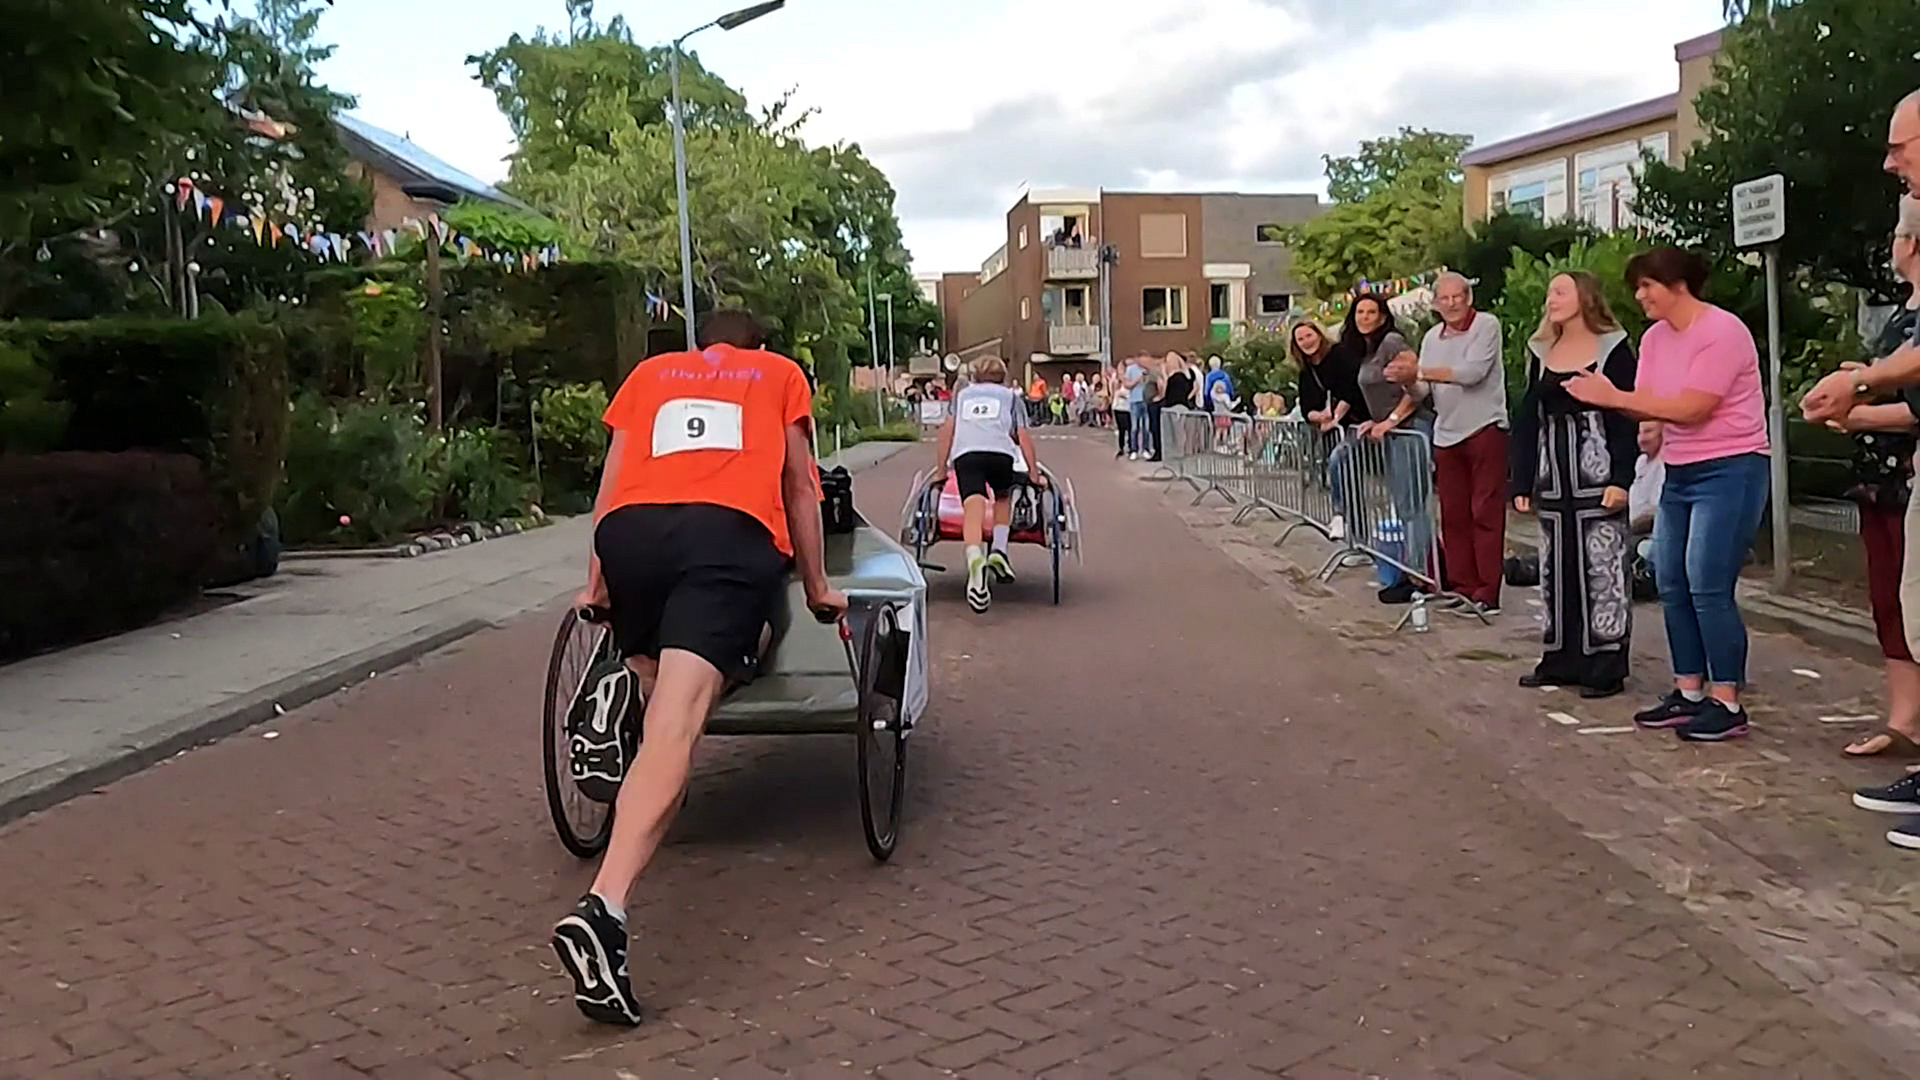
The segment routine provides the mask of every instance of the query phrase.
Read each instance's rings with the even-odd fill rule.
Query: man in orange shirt
[[[617,785],[612,837],[590,891],[554,929],[552,947],[575,982],[575,1003],[591,1020],[637,1025],[642,1011],[628,981],[625,906],[629,890],[657,849],[687,781],[693,748],[728,683],[752,676],[787,586],[790,557],[801,578],[808,607],[823,619],[844,614],[848,600],[830,586],[825,572],[818,474],[811,453],[811,398],[807,376],[793,360],[761,349],[764,333],[750,314],[719,310],[702,326],[701,351],[655,356],[633,369],[603,417],[613,434],[597,500],[594,545],[582,604],[610,608],[614,638],[631,674],[609,674],[602,684],[638,681],[646,734],[628,768],[624,725],[640,721],[630,688],[593,694],[585,722],[568,721],[574,741],[599,738],[600,761],[614,763],[599,779]]]

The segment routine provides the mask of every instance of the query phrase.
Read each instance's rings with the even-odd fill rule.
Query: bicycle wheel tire
[[[904,801],[906,766],[906,732],[902,712],[903,702],[881,691],[880,677],[896,658],[890,651],[898,647],[897,617],[889,604],[876,609],[859,634],[855,677],[859,703],[856,723],[857,757],[862,823],[868,849],[875,860],[885,863],[896,850]]]
[[[612,827],[612,806],[591,801],[582,794],[567,775],[569,741],[566,726],[567,712],[590,666],[612,645],[611,634],[604,628],[582,620],[577,612],[569,607],[557,631],[547,673],[543,714],[543,755],[547,803],[554,826],[564,847],[579,859],[593,858],[607,847]]]
[[[1051,600],[1056,607],[1061,601],[1061,582],[1065,508],[1058,494],[1048,490],[1048,522],[1047,533],[1051,564]]]

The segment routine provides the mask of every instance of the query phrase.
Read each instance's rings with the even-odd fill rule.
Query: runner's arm
[[[835,596],[826,575],[824,564],[824,539],[819,496],[815,488],[814,467],[807,424],[803,421],[787,425],[785,461],[782,472],[783,498],[797,570],[810,606],[829,602]],[[844,608],[844,598],[839,598],[838,606]]]
[[[1045,484],[1029,430],[1025,425],[1017,425],[1015,433],[1015,438],[1027,464],[1028,475],[1032,481],[1041,486]]]

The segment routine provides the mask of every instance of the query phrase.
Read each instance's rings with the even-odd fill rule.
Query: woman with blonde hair
[[[1622,692],[1628,672],[1632,615],[1629,574],[1632,545],[1627,500],[1638,452],[1636,420],[1622,411],[1585,404],[1568,393],[1568,381],[1595,372],[1617,388],[1634,386],[1638,362],[1628,338],[1609,309],[1597,278],[1582,270],[1556,274],[1550,281],[1541,326],[1530,340],[1527,391],[1514,420],[1510,485],[1516,510],[1535,513],[1540,526],[1539,556],[1541,598],[1544,606],[1543,655],[1533,671],[1519,680],[1522,687],[1577,686],[1584,698],[1603,698]]]

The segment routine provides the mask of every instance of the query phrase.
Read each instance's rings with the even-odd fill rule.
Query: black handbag
[[[853,532],[856,527],[851,473],[843,465],[821,472],[822,500],[821,508],[824,531],[828,534],[847,534]]]

